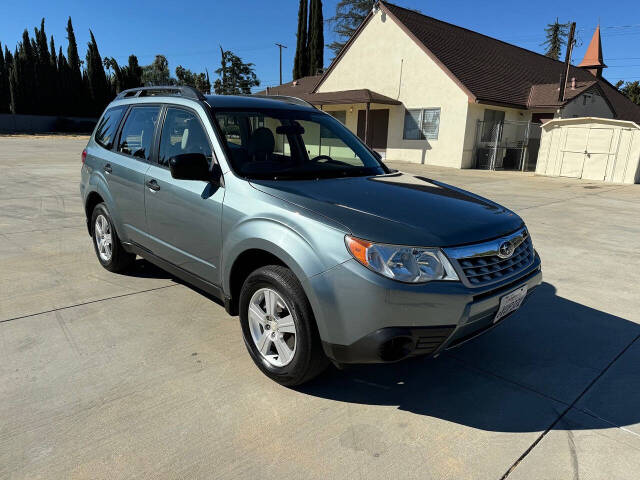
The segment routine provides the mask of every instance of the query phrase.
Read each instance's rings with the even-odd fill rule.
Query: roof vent
[[[293,86],[297,86],[298,85],[298,81],[296,80],[294,81],[293,82]]]
[[[571,82],[571,89],[574,90],[575,90],[576,86],[576,81],[575,77],[572,77]]]

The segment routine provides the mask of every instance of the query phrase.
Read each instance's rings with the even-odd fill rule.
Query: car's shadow
[[[339,401],[362,404],[396,406],[400,409],[490,431],[520,432],[543,431],[549,427],[550,420],[566,409],[640,332],[640,325],[557,296],[553,285],[544,282],[521,310],[487,333],[433,359],[418,358],[393,364],[348,367],[341,371],[333,369],[313,382],[297,389],[303,393]],[[611,416],[620,424],[628,425],[640,423],[640,389],[628,389],[623,400],[616,401]],[[585,422],[570,428],[603,429],[604,422],[584,414]]]

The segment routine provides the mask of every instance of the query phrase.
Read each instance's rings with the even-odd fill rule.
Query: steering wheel
[[[319,155],[310,160],[312,162],[319,162],[320,160],[333,161],[333,160],[330,156],[326,155]]]

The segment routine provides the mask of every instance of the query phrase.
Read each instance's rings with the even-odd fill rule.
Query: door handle
[[[145,182],[145,185],[150,189],[154,191],[159,191],[160,189],[160,187],[155,179],[153,179]]]
[[[112,166],[110,164],[106,164],[103,168],[104,172],[108,174],[111,174],[112,172]]]

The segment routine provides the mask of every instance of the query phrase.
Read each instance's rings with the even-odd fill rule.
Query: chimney
[[[595,31],[582,61],[578,66],[587,70],[595,76],[599,78],[602,77],[602,70],[607,67],[603,60],[600,31],[600,26],[598,25]]]

